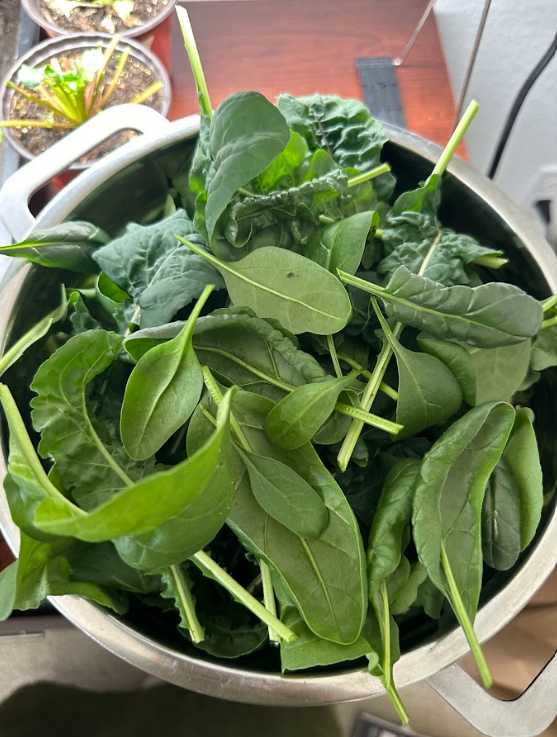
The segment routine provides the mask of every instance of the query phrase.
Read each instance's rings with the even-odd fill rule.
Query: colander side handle
[[[468,722],[483,734],[492,737],[535,737],[549,727],[557,717],[557,652],[524,693],[514,701],[502,701],[490,695],[479,685],[458,665],[453,665],[426,680],[430,686]]]
[[[4,185],[0,193],[0,217],[15,241],[23,240],[34,227],[35,221],[28,207],[31,196],[54,177],[66,170],[88,152],[114,134],[124,130],[134,130],[144,134],[162,133],[172,124],[158,112],[144,105],[124,104],[107,109],[80,126],[13,174]]]

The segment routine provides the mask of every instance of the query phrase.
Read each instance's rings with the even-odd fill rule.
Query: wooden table
[[[320,92],[362,99],[355,59],[365,57],[395,57],[399,55],[425,7],[427,0],[240,0],[233,2],[186,2],[198,44],[213,105],[218,105],[227,95],[242,89],[258,90],[272,100],[281,92],[304,95]],[[407,62],[396,72],[406,121],[408,128],[442,145],[446,143],[452,129],[454,104],[435,19],[431,14]],[[173,35],[173,105],[170,118],[174,119],[199,112],[193,80],[177,21]],[[0,539],[0,570],[13,558]]]
[[[271,99],[286,91],[294,95],[306,95],[318,92],[362,99],[355,59],[365,57],[398,57],[427,4],[427,0],[250,0],[231,2],[186,2],[207,80],[213,106],[238,89],[251,89],[259,91]],[[451,132],[454,115],[454,102],[436,23],[432,13],[406,63],[396,70],[407,128],[444,146]],[[193,79],[178,27],[175,22],[173,48],[173,75],[174,102],[171,116],[175,119],[198,111]]]

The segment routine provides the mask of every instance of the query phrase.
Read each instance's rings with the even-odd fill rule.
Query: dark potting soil
[[[94,7],[89,8],[78,6],[65,14],[63,10],[64,5],[57,0],[40,0],[40,11],[46,20],[62,28],[72,31],[119,33],[144,25],[161,14],[168,5],[170,0],[134,0],[134,10],[124,21],[116,12],[112,6]]]
[[[130,102],[157,80],[151,70],[144,64],[130,55],[116,88],[106,107]],[[33,155],[38,155],[65,136],[70,131],[59,129],[50,129],[34,127],[11,128],[12,134],[20,141],[21,145]],[[51,113],[37,103],[28,100],[18,93],[14,92],[9,115],[13,119],[50,119]],[[77,163],[87,164],[111,152],[137,135],[134,130],[120,132],[107,139],[80,159]],[[164,98],[163,90],[160,90],[143,103],[141,103],[162,112]],[[105,90],[111,81],[120,55],[115,54],[108,65],[104,82]],[[81,50],[54,55],[64,68],[64,63],[71,62],[84,52]]]

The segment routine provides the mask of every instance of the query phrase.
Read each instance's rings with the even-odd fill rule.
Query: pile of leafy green
[[[393,666],[400,656],[399,630],[411,625],[416,611],[433,621],[454,618],[462,625],[487,685],[491,678],[473,629],[485,572],[510,570],[536,533],[544,502],[542,471],[527,391],[547,368],[557,365],[557,296],[540,302],[514,285],[489,279],[507,260],[470,236],[449,230],[439,219],[443,172],[476,109],[472,105],[428,180],[394,199],[395,178],[380,158],[387,134],[360,102],[318,95],[300,100],[283,94],[276,107],[255,91],[227,97],[213,115],[197,56],[185,26],[202,112],[200,133],[189,173],[171,189],[164,219],[148,224],[132,224],[114,238],[87,222],[65,222],[0,252],[65,271],[59,306],[10,347],[0,360],[0,373],[21,367],[32,374],[30,407],[1,384],[0,397],[9,430],[9,456],[5,492],[21,537],[20,558],[0,575],[0,616],[38,606],[46,597],[77,593],[124,616],[129,607],[145,606],[178,627],[193,646],[216,658],[239,658],[265,648],[279,651],[284,672],[367,659],[370,672],[381,679],[404,722],[408,719],[393,680]]]

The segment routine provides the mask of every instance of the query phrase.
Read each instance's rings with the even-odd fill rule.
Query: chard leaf
[[[98,267],[92,258],[93,253],[100,247],[107,243],[110,239],[106,233],[95,225],[84,221],[68,221],[47,229],[34,231],[23,241],[16,244],[0,247],[0,255],[26,259],[41,266],[59,268],[88,274],[98,272]]]
[[[144,460],[155,454],[176,431],[187,422],[199,401],[203,385],[201,367],[192,345],[192,336],[196,320],[213,288],[206,287],[184,326],[175,338],[148,351],[137,363],[127,383],[122,406],[120,427],[123,444],[130,457],[136,460]]]
[[[302,615],[306,624],[316,635],[332,642],[350,644],[356,641],[361,632],[367,609],[367,592],[363,546],[357,523],[343,493],[309,444],[294,451],[283,451],[269,443],[264,432],[265,419],[273,404],[269,399],[247,392],[238,392],[235,398],[233,411],[254,451],[287,464],[308,482],[320,495],[329,511],[329,524],[318,540],[300,538],[263,511],[252,494],[247,475],[236,474],[236,495],[228,520],[228,524],[248,550],[269,564],[274,575],[278,575],[288,595]],[[188,450],[193,450],[211,430],[211,423],[197,409],[192,418],[188,431]]]
[[[326,153],[322,151],[313,155],[311,162],[312,168],[305,171],[296,185],[288,189],[271,191],[267,194],[244,198],[232,204],[226,214],[224,226],[225,237],[233,246],[240,247],[245,246],[258,231],[282,224],[295,243],[305,243],[313,232],[318,222],[318,216],[326,210],[328,201],[335,202],[337,196],[348,194],[348,179],[343,170],[338,168]]]
[[[372,117],[368,109],[360,101],[342,99],[336,96],[319,95],[297,98],[285,94],[279,96],[277,104],[289,127],[305,139],[310,150],[314,152],[323,149],[330,155],[341,168],[355,169],[361,173],[371,170],[379,164],[381,150],[388,138],[382,125]],[[394,182],[392,175],[388,174],[380,177],[374,182],[382,199],[388,199],[392,193]]]
[[[310,441],[333,412],[339,396],[353,381],[355,377],[354,373],[338,379],[328,379],[322,382],[306,384],[297,388],[271,409],[265,423],[265,432],[270,441],[279,447],[290,450],[297,448]]]
[[[384,302],[389,316],[406,325],[410,325],[441,339],[457,339],[474,346],[485,348],[515,344],[534,336],[540,328],[543,317],[541,304],[517,287],[509,284],[492,282],[475,287],[460,286],[443,287],[438,283],[412,273],[405,266],[400,266],[384,288],[339,271],[344,282],[358,287],[380,297]]]
[[[422,350],[442,361],[451,371],[456,378],[461,388],[464,400],[472,407],[491,401],[507,400],[518,390],[527,375],[531,352],[531,341],[527,340],[508,346],[501,346],[493,348],[480,348],[461,343],[436,339],[424,334],[419,334],[418,341]]]
[[[222,273],[231,301],[238,305],[245,305],[254,310],[258,317],[276,319],[287,330],[293,333],[311,332],[322,335],[332,334],[341,330],[349,320],[351,310],[349,298],[343,286],[337,278],[320,266],[298,254],[275,247],[265,247],[254,251],[238,261],[231,263],[221,261],[198,246],[182,239],[194,251],[215,266]]]
[[[206,286],[212,283],[218,290],[224,286],[216,268],[175,239],[177,234],[195,242],[204,253],[204,242],[183,209],[174,214],[153,225],[143,226],[131,223],[124,234],[96,252],[94,258],[108,277],[133,298],[133,313],[129,321],[144,327],[159,325],[168,321],[181,309],[199,297]]]
[[[456,233],[448,228],[441,228],[435,219],[420,212],[409,211],[397,216],[389,216],[387,225],[383,230],[382,240],[385,256],[377,267],[377,273],[391,277],[399,266],[404,266],[413,273],[418,273],[435,241],[438,239],[436,247],[428,261],[423,276],[447,286],[458,284],[469,285],[472,280],[468,265],[481,256],[501,256],[503,252],[482,247],[472,236]]]
[[[114,362],[122,343],[122,337],[103,330],[92,330],[73,337],[62,346],[43,363],[35,376],[30,388],[38,395],[31,401],[33,426],[41,435],[38,451],[44,458],[53,457],[66,489],[83,509],[90,509],[109,498],[126,484],[127,475],[113,458],[114,449],[108,449],[100,439],[92,423],[87,410],[85,396],[87,385],[104,371]]]
[[[218,220],[237,191],[263,172],[289,142],[290,133],[284,117],[275,106],[259,93],[247,91],[237,93],[225,99],[216,110],[211,125],[211,154],[214,162],[206,189],[207,197],[205,216],[209,241],[212,241],[214,231]]]
[[[366,244],[367,238],[371,231],[377,228],[379,221],[379,216],[377,212],[362,212],[340,220],[324,228],[317,230],[311,238],[304,252],[306,256],[336,275],[338,268],[350,274],[355,274],[360,265]]]
[[[327,526],[329,517],[327,508],[318,494],[303,478],[287,465],[276,459],[242,451],[240,455],[248,474],[251,490],[258,503],[267,514],[296,534],[308,538],[318,538]]]

